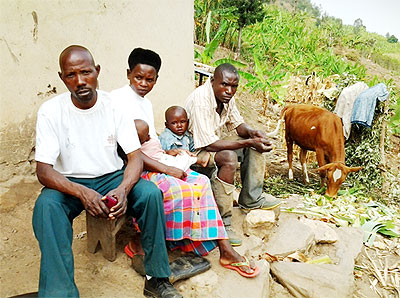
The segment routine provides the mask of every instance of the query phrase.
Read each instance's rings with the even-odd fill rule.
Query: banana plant
[[[215,51],[218,47],[223,38],[226,31],[228,27],[228,23],[227,21],[223,21],[220,25],[219,29],[211,41],[207,43],[204,49],[201,53],[195,49],[195,59],[199,60],[200,62],[205,64],[209,64],[212,59],[213,59]],[[210,26],[206,25],[207,28],[206,33],[207,37],[207,41],[209,41],[210,37]],[[211,19],[211,11],[209,14],[209,19]],[[207,24],[211,24],[210,23],[207,19]]]

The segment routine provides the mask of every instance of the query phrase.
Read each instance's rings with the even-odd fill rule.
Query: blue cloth
[[[159,135],[159,139],[163,150],[179,149],[183,149],[188,150],[191,152],[195,152],[193,138],[191,134],[187,131],[182,135],[180,136],[174,133],[169,129],[165,127],[165,130]]]
[[[352,124],[356,123],[371,128],[375,110],[377,98],[381,102],[386,100],[389,95],[389,90],[388,92],[387,87],[384,83],[380,83],[364,91],[358,95],[354,103],[351,118],[351,122]]]

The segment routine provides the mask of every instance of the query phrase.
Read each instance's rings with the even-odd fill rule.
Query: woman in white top
[[[220,250],[220,264],[227,268],[235,270],[241,275],[247,277],[255,277],[259,272],[259,268],[235,251],[229,241],[211,189],[210,181],[207,177],[191,170],[184,171],[158,162],[142,154],[145,172],[142,173],[142,178],[153,182],[162,190],[164,197],[164,207],[166,216],[167,242],[172,248],[179,248],[187,252],[191,251],[202,256],[218,246]],[[155,129],[154,122],[152,104],[145,96],[152,90],[158,78],[158,74],[161,64],[161,60],[158,54],[150,50],[136,48],[131,53],[128,60],[129,68],[126,73],[131,84],[110,92],[115,100],[132,112],[133,119],[142,119],[148,123],[151,138],[158,139]],[[130,241],[125,250],[131,257],[135,252],[134,243]]]

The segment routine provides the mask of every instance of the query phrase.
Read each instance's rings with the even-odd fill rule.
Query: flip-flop
[[[144,254],[139,253],[135,252],[130,249],[129,244],[127,244],[124,249],[125,252],[130,259],[131,257],[131,265],[132,267],[136,272],[142,276],[145,276],[146,274],[144,264]]]
[[[245,261],[244,262],[240,262],[228,264],[222,264],[220,261],[221,266],[226,267],[224,268],[231,269],[237,271],[240,275],[245,277],[250,278],[256,277],[259,273],[259,269],[257,266],[255,269],[251,269],[250,264],[247,258],[244,256]],[[241,266],[246,266],[252,270],[254,271],[252,273],[248,273],[240,269]]]
[[[129,244],[127,244],[124,249],[124,251],[129,258],[133,258],[133,257],[135,254],[135,252],[134,252],[130,249]]]
[[[206,259],[196,255],[188,254],[183,256],[182,256],[169,263],[171,270],[171,274],[169,278],[171,283],[174,283],[180,280],[189,278],[206,271],[211,268],[210,262]],[[130,249],[129,245],[126,245],[124,250],[127,255],[131,258],[131,265],[134,270],[140,275],[145,276],[146,274],[144,266],[144,255],[133,251]]]
[[[124,249],[124,251],[129,258],[133,258],[136,255],[143,255],[141,256],[145,255],[143,253],[139,253],[135,251],[132,250],[129,246],[129,244],[127,244]]]

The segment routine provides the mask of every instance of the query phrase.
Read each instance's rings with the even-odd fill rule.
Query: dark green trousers
[[[39,297],[79,297],[79,293],[74,280],[74,268],[72,246],[73,233],[72,226],[73,219],[83,211],[84,207],[79,199],[64,194],[53,189],[43,188],[36,202],[33,214],[33,228],[41,249],[41,259],[39,283]],[[145,268],[148,275],[156,277],[168,277],[170,273],[165,238],[166,226],[162,192],[151,182],[140,179],[128,195],[128,206],[127,213],[135,217],[140,228],[141,232],[142,245],[145,253]],[[123,178],[123,170],[99,177],[90,179],[78,178],[68,178],[74,182],[79,183],[104,195],[109,191],[116,188],[121,182]]]

